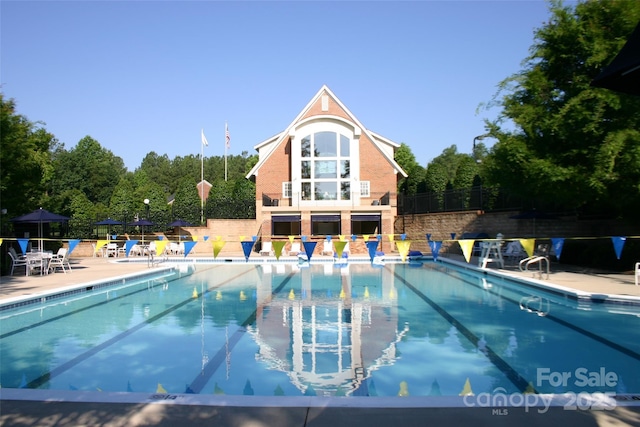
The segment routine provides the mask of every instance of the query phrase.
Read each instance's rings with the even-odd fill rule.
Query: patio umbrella
[[[155,225],[154,223],[148,220],[144,219],[141,219],[127,224],[130,226],[140,226],[142,230],[142,244],[144,244],[144,226],[150,226]]]
[[[99,226],[104,225],[108,226],[109,235],[111,235],[111,226],[114,225],[122,225],[122,222],[109,218],[96,222],[93,224]]]
[[[170,227],[174,227],[178,228],[183,227],[193,227],[193,224],[190,223],[181,219],[177,219],[166,226]],[[178,229],[179,241],[181,240],[181,236],[179,231]]]
[[[9,220],[15,223],[31,223],[38,224],[39,249],[42,250],[43,226],[44,223],[52,223],[59,222],[57,223],[67,222],[70,218],[65,216],[53,213],[42,208],[41,208],[29,213]]]
[[[634,95],[640,96],[640,22],[618,54],[608,66],[604,68],[601,72],[591,83],[592,86],[599,87]]]

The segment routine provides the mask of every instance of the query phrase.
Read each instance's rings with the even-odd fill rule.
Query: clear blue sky
[[[513,1],[318,2],[106,1],[0,2],[1,47],[0,84],[5,97],[15,99],[18,113],[33,121],[41,121],[68,150],[87,134],[121,158],[132,172],[149,151],[174,157],[201,154],[200,132],[203,128],[210,145],[204,149],[205,156],[224,156],[224,125],[227,120],[232,142],[228,154],[256,153],[252,147],[284,129],[325,83],[368,129],[409,147],[423,166],[454,143],[460,152],[471,152],[473,138],[484,133],[483,118],[494,118],[498,110],[476,112],[479,105],[491,101],[501,80],[520,70],[534,40],[533,33],[549,19],[548,4],[543,1]]]

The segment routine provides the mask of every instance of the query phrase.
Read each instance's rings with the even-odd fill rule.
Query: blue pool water
[[[72,295],[0,311],[0,384],[2,388],[23,388],[248,395],[323,396],[457,396],[463,393],[520,393],[533,390],[540,393],[587,392],[640,393],[640,342],[634,338],[640,326],[640,309],[632,305],[613,305],[573,299],[561,294],[548,293],[507,279],[428,260],[422,263],[388,263],[382,267],[360,262],[341,265],[318,263],[302,268],[294,263],[185,265],[157,276],[128,281]]]

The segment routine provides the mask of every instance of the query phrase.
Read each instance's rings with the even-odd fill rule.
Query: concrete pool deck
[[[218,396],[171,395],[177,400],[152,400],[148,394],[0,389],[0,425],[7,426],[148,426],[172,426],[183,424],[194,426],[299,426],[320,427],[397,426],[406,427],[434,425],[513,426],[557,425],[572,426],[640,426],[640,405],[628,405],[621,401],[611,410],[568,410],[561,406],[552,406],[542,414],[538,408],[510,407],[506,408],[470,407],[461,404],[462,398],[453,397],[440,401],[436,398],[429,403],[420,403],[420,398],[391,399],[354,405],[355,400],[343,397],[340,401],[323,399],[309,400],[295,398],[280,405],[272,403],[272,399],[259,397],[222,399]],[[0,304],[16,299],[32,297],[67,287],[131,274],[150,272],[147,263],[114,263],[113,259],[97,258],[71,258],[73,272],[65,274],[60,272],[43,276],[0,276]],[[640,296],[640,286],[636,287],[633,273],[619,274],[582,270],[552,263],[549,279],[541,282],[600,296],[605,295],[637,301]],[[503,273],[530,280],[532,273],[518,272],[516,267],[507,267]],[[442,256],[460,261],[462,257]]]

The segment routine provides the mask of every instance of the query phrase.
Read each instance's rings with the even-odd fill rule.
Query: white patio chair
[[[259,251],[260,255],[273,256],[275,255],[272,246],[272,242],[268,241],[269,242],[263,242],[262,245],[260,252]]]
[[[333,249],[333,245],[331,241],[325,240],[323,243],[323,248],[321,252],[321,255],[333,255],[334,251]]]
[[[115,243],[108,243],[106,247],[105,257],[117,257],[118,253],[118,245]]]
[[[25,275],[28,275],[28,261],[25,255],[18,255],[15,250],[12,246],[9,250],[9,254],[12,262],[11,266],[10,275],[12,276],[16,267],[25,267]]]
[[[637,262],[635,265],[635,285],[638,286],[640,279],[640,262]]]
[[[299,242],[292,242],[291,245],[288,255],[293,256],[297,256],[301,251],[301,247]]]
[[[67,248],[60,248],[56,254],[50,259],[48,267],[51,272],[55,273],[58,268],[61,268],[66,275],[65,264],[71,273],[71,268],[68,257],[69,257],[68,250]]]

